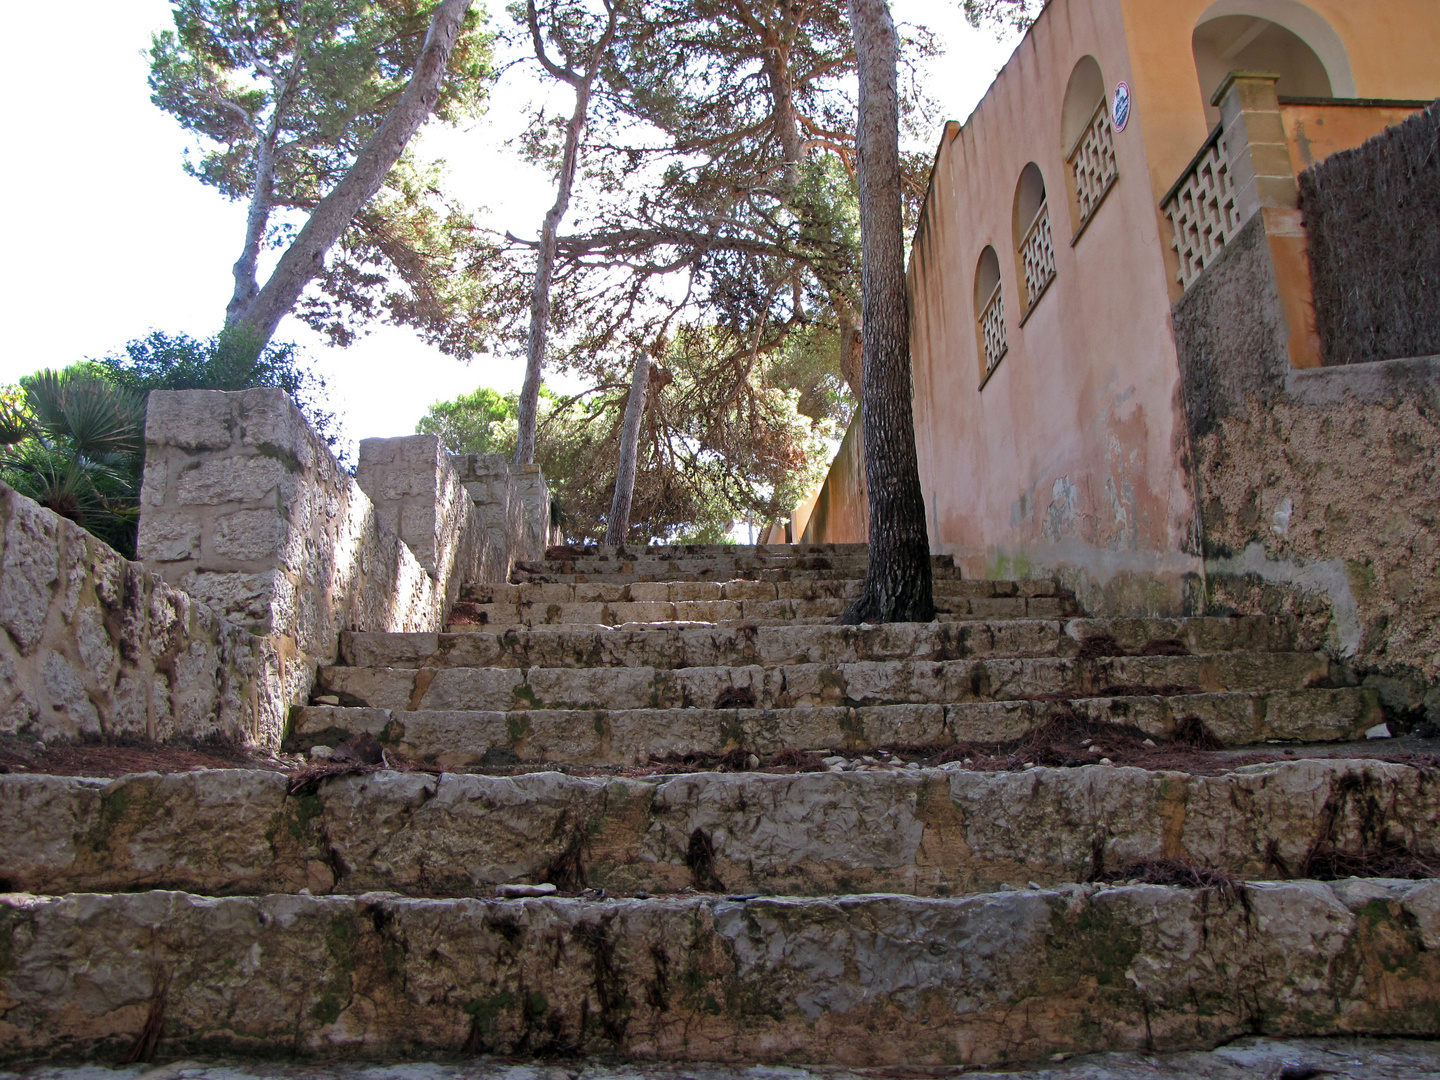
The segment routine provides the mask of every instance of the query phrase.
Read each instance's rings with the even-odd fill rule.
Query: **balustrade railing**
[[[1162,202],[1162,211],[1171,222],[1173,237],[1171,243],[1180,261],[1177,279],[1186,290],[1206,267],[1212,263],[1234,237],[1243,223],[1237,202],[1226,135],[1223,127],[1217,126],[1192,162]]]
[[[986,363],[986,375],[993,371],[1008,350],[1002,292],[1001,286],[998,282],[980,317],[979,321]]]
[[[1035,305],[1056,274],[1055,254],[1047,204],[1042,203],[1022,242],[1020,251],[1026,290],[1026,314]]]
[[[1118,177],[1118,164],[1114,143],[1114,130],[1106,100],[1102,98],[1086,128],[1070,153],[1068,161],[1072,170],[1082,229],[1088,222]]]

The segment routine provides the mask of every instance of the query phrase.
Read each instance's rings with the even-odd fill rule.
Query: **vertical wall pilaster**
[[[1233,71],[1217,90],[1212,102],[1220,108],[1240,223],[1261,216],[1271,254],[1281,307],[1287,324],[1289,360],[1292,368],[1318,367],[1323,363],[1316,324],[1305,227],[1299,206],[1299,190],[1289,150],[1276,87],[1279,76],[1272,73]]]

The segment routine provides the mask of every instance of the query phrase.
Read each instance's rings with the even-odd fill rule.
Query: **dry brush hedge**
[[[1326,363],[1351,363],[1440,354],[1440,305],[1435,302],[1440,280],[1440,139],[1440,105],[1439,101],[1417,115],[1356,148],[1335,154],[1300,174],[1301,201],[1308,233],[1317,323]]]

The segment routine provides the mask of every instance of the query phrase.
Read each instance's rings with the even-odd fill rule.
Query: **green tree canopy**
[[[273,331],[253,309],[265,299],[256,273],[260,252],[267,247],[295,254],[324,213],[339,215],[337,241],[300,253],[310,264],[295,271],[307,281],[321,269],[296,314],[340,345],[349,343],[367,322],[378,319],[416,328],[426,340],[459,357],[474,353],[490,328],[485,285],[491,249],[464,210],[442,191],[439,171],[400,156],[410,135],[389,129],[403,108],[411,131],[431,112],[426,101],[412,101],[415,78],[439,79],[432,113],[446,121],[479,113],[491,72],[491,44],[478,12],[464,0],[172,0],[174,29],[154,35],[150,56],[152,101],[197,137],[197,146],[184,165],[190,174],[232,200],[248,202],[247,227],[225,322],[251,324],[262,346]],[[333,201],[346,183],[356,189],[353,212]],[[431,48],[444,69],[431,73],[423,65]],[[284,256],[267,290],[288,266]],[[379,191],[372,199],[366,189],[372,178]],[[379,169],[373,178],[356,174]]]
[[[710,379],[705,360],[714,344],[687,330],[678,337],[646,411],[639,446],[639,463],[630,519],[631,540],[715,540],[724,537],[733,522],[751,512],[758,519],[784,516],[823,479],[836,429],[830,420],[814,421],[797,411],[798,392],[774,386],[750,387],[740,397]],[[628,384],[620,382],[569,398],[541,388],[536,457],[564,514],[563,528],[572,541],[596,540],[604,535],[616,479],[618,443]],[[447,403],[437,403],[420,422],[418,431],[438,435],[450,452],[512,453],[516,437],[516,397],[482,389]]]

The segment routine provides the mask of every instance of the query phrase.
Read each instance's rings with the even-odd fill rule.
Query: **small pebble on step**
[[[310,748],[308,754],[311,759],[317,761],[325,761],[331,759],[334,751],[332,747],[326,745],[318,744]]]

